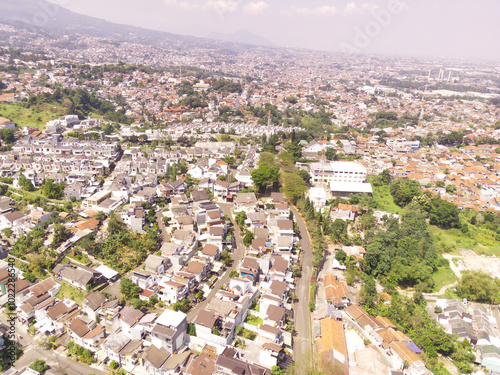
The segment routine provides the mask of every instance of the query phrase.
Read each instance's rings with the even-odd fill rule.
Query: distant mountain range
[[[246,31],[242,31],[229,35],[211,35],[212,39],[182,35],[114,23],[93,17],[82,15],[43,0],[0,0],[0,22],[33,31],[40,35],[51,37],[79,34],[107,38],[134,43],[153,45],[161,45],[168,48],[181,49],[200,47],[217,49],[222,48],[230,48],[234,50],[245,50],[254,47],[250,45],[259,45],[270,46],[274,44],[263,38]]]
[[[258,35],[252,33],[247,30],[240,30],[236,32],[231,34],[212,33],[208,35],[208,38],[227,41],[231,42],[248,44],[253,45],[258,45],[262,46],[275,47],[276,45],[272,42],[265,38]]]

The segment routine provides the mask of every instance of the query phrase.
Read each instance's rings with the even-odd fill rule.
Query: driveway
[[[298,280],[296,287],[298,302],[294,303],[293,310],[294,310],[295,328],[297,334],[294,339],[293,349],[294,351],[294,359],[297,364],[303,362],[305,366],[309,364],[305,359],[312,361],[311,318],[312,314],[309,310],[310,288],[310,282],[313,266],[313,255],[312,246],[308,231],[305,223],[301,216],[295,208],[291,206],[292,211],[299,228],[301,236],[300,242],[302,251],[301,256],[302,276]]]
[[[229,273],[233,270],[237,270],[245,254],[245,250],[246,248],[243,243],[240,230],[234,220],[232,213],[233,203],[225,203],[217,202],[223,214],[228,215],[233,225],[236,244],[236,249],[234,249],[232,256],[233,261],[231,266],[227,268],[226,272],[222,275],[214,285],[211,291],[202,302],[196,305],[188,314],[187,318],[190,323],[194,322],[199,312],[205,309],[207,305],[217,292],[221,286],[229,282]]]

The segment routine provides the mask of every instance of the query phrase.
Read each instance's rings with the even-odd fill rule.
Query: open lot
[[[474,270],[483,271],[489,274],[494,277],[500,278],[500,258],[492,256],[479,255],[472,251],[464,249],[460,249],[460,255],[453,258],[453,261],[457,267],[461,272],[466,271],[470,271]]]

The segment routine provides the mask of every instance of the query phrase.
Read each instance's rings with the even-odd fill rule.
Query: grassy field
[[[8,119],[16,124],[20,127],[29,126],[31,127],[36,126],[41,130],[45,129],[45,122],[58,118],[66,114],[66,109],[62,107],[58,107],[51,104],[46,104],[34,106],[25,109],[20,103],[8,103],[6,104],[0,104],[0,116]]]
[[[248,314],[244,322],[255,326],[261,326],[263,323],[263,319],[259,317],[255,316],[251,314]]]
[[[460,229],[454,229],[444,230],[432,225],[431,224],[430,231],[435,235],[435,242],[438,249],[439,250],[459,255],[459,248],[469,249],[479,254],[492,255],[500,256],[500,243],[494,239],[493,235],[486,230],[479,230],[471,237],[462,233]]]
[[[232,138],[234,138],[231,140],[236,141],[237,141],[243,136],[237,135],[226,134],[228,135]],[[223,134],[214,134],[214,135],[220,143],[221,139],[221,138]]]
[[[56,297],[60,299],[69,299],[74,301],[80,306],[82,306],[82,303],[85,293],[84,291],[79,290],[63,281],[61,285],[61,288]]]
[[[452,271],[450,267],[439,267],[438,271],[432,275],[435,282],[434,288],[433,288],[432,292],[436,292],[440,290],[443,286],[451,284],[456,281],[457,281],[457,278],[453,271]]]
[[[372,185],[373,189],[373,199],[377,202],[379,209],[385,211],[398,214],[402,214],[403,210],[398,206],[394,202],[391,194],[390,193],[390,187],[386,185],[380,186],[376,186]]]

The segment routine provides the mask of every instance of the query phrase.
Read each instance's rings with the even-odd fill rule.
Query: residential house
[[[77,288],[82,290],[86,290],[95,285],[97,285],[105,281],[101,273],[89,267],[81,266],[74,266],[68,263],[64,264],[58,264],[53,270],[54,275],[56,275],[58,279],[61,279],[66,281]]]
[[[241,374],[264,375],[271,375],[271,371],[268,369],[259,365],[246,362],[241,359],[236,349],[231,347],[227,347],[218,357],[215,364],[215,368],[217,372],[224,375]]]
[[[163,274],[169,268],[170,264],[170,260],[166,257],[153,254],[150,254],[146,260],[145,261],[145,270],[149,272],[152,272],[158,274]]]
[[[128,337],[132,340],[136,340],[141,339],[142,331],[142,327],[138,324],[140,319],[145,315],[141,311],[133,308],[129,306],[125,306],[119,313],[119,321],[121,330],[124,335]]]
[[[183,347],[186,336],[187,326],[187,317],[184,313],[167,309],[159,316],[151,333],[151,343],[159,349],[162,347],[170,353],[178,352]]]
[[[235,212],[244,211],[248,213],[248,212],[255,211],[258,209],[258,201],[254,193],[237,193],[234,199],[234,210]]]
[[[106,299],[102,293],[96,291],[92,291],[84,296],[82,304],[82,310],[90,319],[97,320],[99,310],[100,310]]]
[[[200,257],[208,261],[208,263],[212,263],[219,260],[220,255],[219,248],[218,246],[211,244],[208,244],[204,245],[200,254]]]

